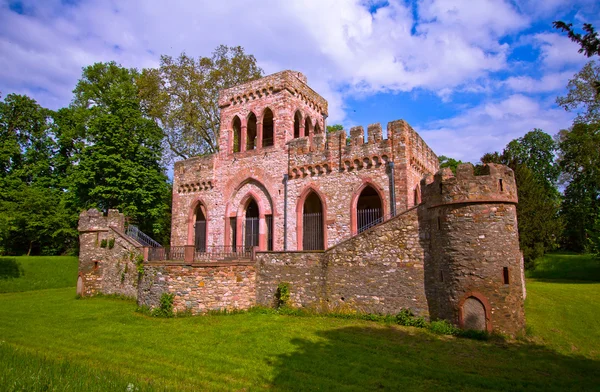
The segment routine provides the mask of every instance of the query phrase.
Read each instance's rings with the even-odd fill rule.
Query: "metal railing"
[[[359,233],[382,222],[383,222],[382,218],[382,212],[380,208],[370,208],[368,209],[361,209],[357,210],[357,221],[358,233]]]
[[[141,231],[137,226],[133,225],[129,225],[126,230],[126,235],[134,239],[141,244],[153,248],[157,248],[162,247],[162,245]]]
[[[200,251],[194,246],[171,246],[173,247],[150,248],[148,251],[148,261],[170,261],[193,262],[210,262],[229,261],[252,260],[253,247],[237,246],[207,246],[205,250]]]
[[[391,213],[384,216],[381,216],[370,221],[366,223],[362,226],[358,227],[357,234],[362,233],[362,232],[380,224],[385,222],[390,219],[397,215],[393,213]]]

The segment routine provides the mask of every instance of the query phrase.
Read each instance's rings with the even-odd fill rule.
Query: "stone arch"
[[[241,246],[245,241],[244,235],[245,231],[244,223],[246,218],[246,211],[251,200],[254,200],[258,208],[258,246],[260,250],[266,250],[273,247],[274,237],[273,221],[275,216],[274,211],[274,203],[266,186],[254,178],[249,177],[239,183],[234,189],[226,205],[225,228],[225,245],[230,246]],[[266,222],[270,220],[270,227]],[[267,241],[271,239],[270,243]]]
[[[198,213],[200,211],[204,217],[205,226],[203,232],[204,238],[204,242],[205,248],[208,243],[209,231],[209,217],[208,206],[201,198],[197,198],[197,199],[193,201],[188,212],[187,226],[188,228],[186,245],[195,245],[196,235],[196,227],[197,223]]]
[[[327,212],[327,206],[325,197],[316,187],[309,185],[301,192],[297,202],[296,211],[296,223],[297,245],[297,250],[304,250],[305,229],[304,214],[305,204],[311,195],[315,195],[319,202],[321,209],[322,221],[319,228],[322,230],[322,234],[319,239],[322,243],[320,247],[323,249],[327,249],[327,226],[326,222]]]
[[[274,146],[274,118],[273,111],[268,107],[263,111],[262,124],[262,147]]]
[[[304,122],[304,136],[309,136],[311,132],[310,132],[312,129],[312,125],[310,117],[307,115]]]
[[[388,212],[387,204],[383,189],[370,180],[365,179],[354,191],[351,199],[350,212],[350,222],[351,234],[355,235],[359,233],[359,228],[366,226],[359,224],[359,218],[358,213],[359,207],[359,198],[360,200],[364,190],[372,190],[371,194],[367,194],[368,197],[378,196],[381,212],[379,216],[380,220],[384,219]]]
[[[247,119],[246,134],[246,150],[254,150],[257,146],[257,129],[258,131],[257,122],[257,118],[255,114],[251,111],[248,115]]]
[[[241,144],[242,134],[241,136],[242,129],[241,122],[240,118],[236,115],[232,120],[232,139],[231,137],[232,151],[233,153],[240,152],[241,150]]]
[[[298,138],[302,136],[301,134],[302,122],[302,115],[300,111],[301,110],[296,110],[295,114],[294,115],[294,133],[293,138]]]
[[[476,329],[491,332],[493,328],[491,321],[491,307],[489,302],[485,296],[480,293],[475,291],[465,293],[458,305],[459,323],[460,328],[465,329]]]

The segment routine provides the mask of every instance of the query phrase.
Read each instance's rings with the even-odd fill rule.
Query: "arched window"
[[[195,228],[194,232],[195,236],[194,243],[196,252],[206,252],[207,228],[206,211],[205,207],[200,203],[196,208],[195,214],[196,218],[194,228]]]
[[[310,117],[307,116],[305,120],[304,136],[309,136],[309,132],[311,128],[311,122]]]
[[[297,138],[301,136],[300,133],[301,114],[300,113],[299,111],[296,111],[294,118],[294,138]]]
[[[356,219],[357,225],[356,227],[358,234],[377,224],[382,222],[383,212],[382,205],[382,201],[377,191],[370,185],[363,189],[357,201],[356,210]]]
[[[321,129],[318,122],[316,122],[315,127],[314,133],[316,134],[320,134],[321,133]]]
[[[259,245],[259,210],[257,202],[252,198],[251,198],[246,208],[245,214],[244,231],[244,246],[247,248],[257,246]]]
[[[241,121],[238,116],[235,116],[232,124],[233,136],[233,146],[232,150],[235,154],[235,152],[240,152],[241,150]]]
[[[263,120],[263,132],[262,147],[274,146],[274,129],[273,112],[268,108],[264,111]]]
[[[248,116],[247,129],[246,150],[252,150],[256,148],[257,126],[257,119],[255,114],[251,113],[249,117]]]
[[[303,233],[302,240],[303,250],[320,250],[324,249],[324,227],[323,223],[324,219],[323,214],[323,207],[320,199],[315,192],[311,192],[305,200],[303,207],[303,227],[302,225]]]

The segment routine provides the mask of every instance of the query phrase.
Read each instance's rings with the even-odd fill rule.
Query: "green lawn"
[[[394,326],[362,321],[320,317],[296,317],[252,312],[243,314],[165,319],[150,318],[134,312],[135,304],[131,301],[103,297],[76,300],[74,287],[0,294],[0,390],[55,390],[59,391],[148,390],[414,390],[432,391],[447,390],[536,390],[600,390],[600,340],[597,330],[600,307],[597,300],[599,283],[574,284],[533,281],[528,283],[527,317],[534,335],[527,341],[480,341],[433,335],[422,329]],[[563,304],[563,296],[571,300]]]
[[[0,293],[29,291],[42,289],[71,287],[75,286],[77,280],[78,266],[78,258],[70,256],[24,256],[22,257],[0,257]]]

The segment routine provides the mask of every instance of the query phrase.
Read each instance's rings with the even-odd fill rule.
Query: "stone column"
[[[257,138],[256,147],[257,149],[261,149],[262,148],[263,134],[263,125],[262,121],[258,122],[257,123]]]
[[[266,223],[265,216],[266,215],[262,214],[259,217],[259,241],[258,246],[261,251],[267,250],[267,246],[266,245],[267,241],[266,230]]]
[[[245,151],[246,151],[247,137],[247,125],[242,125],[241,128],[240,147],[240,152]]]

